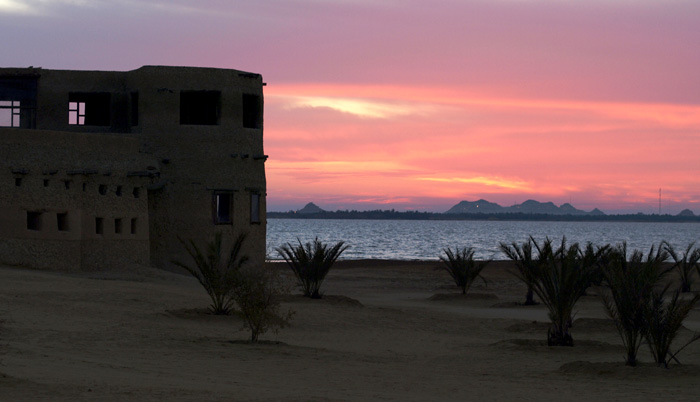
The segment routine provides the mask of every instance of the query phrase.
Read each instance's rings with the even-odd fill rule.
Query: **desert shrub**
[[[292,315],[292,310],[288,311],[284,316],[280,315],[281,296],[286,293],[286,289],[283,285],[277,271],[260,267],[248,267],[240,270],[233,296],[240,310],[241,315],[244,319],[246,327],[251,331],[251,343],[256,343],[260,335],[270,330],[276,332],[287,324]]]
[[[294,246],[290,243],[278,248],[277,251],[287,263],[294,273],[299,285],[303,292],[304,296],[317,299],[321,298],[320,288],[323,281],[334,263],[349,246],[345,245],[343,240],[331,246],[323,243],[316,238],[313,242],[308,242],[304,244],[297,238],[298,245]]]
[[[676,290],[671,297],[667,299],[666,294],[670,286],[666,286],[660,291],[653,292],[645,314],[646,322],[646,328],[645,337],[650,349],[655,362],[660,366],[668,367],[669,360],[674,359],[680,350],[675,353],[671,353],[670,348],[678,333],[686,317],[700,299],[700,295],[694,295],[693,299],[685,300],[680,300],[680,290]],[[696,334],[683,348],[689,344],[700,339],[700,335]]]
[[[234,305],[233,292],[237,279],[239,269],[249,259],[241,251],[246,235],[242,234],[237,237],[232,246],[228,255],[223,255],[222,243],[223,237],[221,233],[217,233],[213,241],[209,242],[204,253],[192,240],[186,241],[179,239],[194,261],[194,265],[189,265],[176,260],[171,261],[176,265],[183,268],[196,278],[205,289],[210,297],[212,302],[209,308],[213,314],[222,315],[229,315]]]
[[[656,249],[653,245],[645,258],[641,251],[635,250],[628,259],[626,243],[622,243],[613,249],[608,264],[604,266],[603,271],[608,290],[607,294],[603,294],[603,302],[608,315],[612,318],[621,337],[626,351],[625,364],[634,367],[637,363],[637,352],[648,330],[648,311],[652,298],[654,289],[668,270],[663,269],[663,263],[667,256],[661,248]]]
[[[696,248],[693,250],[695,243],[691,242],[687,247],[683,253],[682,256],[677,253],[671,244],[667,242],[663,242],[662,244],[665,250],[674,261],[673,267],[678,273],[680,281],[680,291],[684,293],[692,291],[692,286],[694,282],[694,273],[697,269],[700,274],[700,248]]]
[[[534,299],[533,284],[528,282],[530,277],[527,273],[536,269],[536,266],[539,262],[536,256],[533,256],[533,240],[531,236],[528,240],[520,245],[515,242],[511,244],[504,243],[500,243],[500,250],[511,260],[512,260],[516,268],[516,271],[512,272],[517,278],[524,282],[527,287],[526,299],[525,300],[524,305],[533,305],[537,304]]]
[[[443,249],[445,255],[438,258],[443,262],[442,266],[450,275],[456,284],[462,291],[464,295],[478,276],[486,283],[485,279],[481,276],[481,272],[491,261],[484,261],[478,262],[474,260],[474,251],[473,247],[460,249],[456,248],[454,252],[449,248]]]

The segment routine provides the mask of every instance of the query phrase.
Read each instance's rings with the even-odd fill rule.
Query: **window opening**
[[[39,231],[41,228],[41,212],[33,211],[27,211],[27,229],[30,230]]]
[[[69,93],[69,125],[109,126],[111,114],[111,97],[109,93]]]
[[[20,118],[21,114],[20,101],[12,100],[0,100],[0,127],[20,127]]]
[[[69,125],[85,125],[85,102],[69,102]]]
[[[85,192],[87,188],[87,183],[83,183],[82,186],[82,191]]]
[[[104,228],[103,222],[103,218],[99,217],[96,217],[95,220],[95,233],[100,235],[103,234]]]
[[[116,195],[118,196],[122,196],[122,186],[117,186],[116,191]]]
[[[214,224],[228,224],[232,223],[231,211],[232,209],[233,194],[231,193],[218,192],[214,194],[213,204],[214,216]]]
[[[44,179],[43,181],[43,185],[44,187],[48,187],[49,185],[49,181],[48,179]]]
[[[69,190],[71,185],[71,181],[69,180],[64,180],[64,185],[66,190]]]
[[[185,125],[219,125],[220,101],[221,93],[218,91],[182,91],[180,94],[180,124]]]
[[[22,183],[22,178],[15,178],[15,186],[20,187]]]
[[[139,99],[139,93],[137,92],[133,92],[130,94],[131,100],[131,105],[130,103],[131,109],[131,126],[138,126],[139,122],[139,113],[138,115],[139,107],[138,103]]]
[[[243,127],[246,128],[260,129],[262,125],[261,100],[260,96],[251,94],[243,94],[242,105]]]
[[[115,218],[114,222],[115,234],[121,234],[122,232],[122,219],[120,218]]]
[[[98,190],[101,195],[105,195],[107,192],[107,185],[101,184],[98,189]]]
[[[140,196],[140,189],[139,187],[135,187],[132,193],[134,198],[139,198]]]
[[[260,200],[261,198],[259,193],[250,193],[250,223],[260,223]]]
[[[130,229],[131,235],[136,234],[137,228],[137,218],[132,218],[131,220]]]
[[[68,224],[67,213],[57,213],[57,227],[58,231],[68,231]]]

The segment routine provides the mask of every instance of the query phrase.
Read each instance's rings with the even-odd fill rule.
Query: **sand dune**
[[[641,367],[625,368],[620,338],[605,316],[595,289],[580,301],[573,330],[574,348],[553,348],[546,346],[546,312],[542,306],[523,307],[516,304],[524,297],[524,287],[506,272],[508,262],[494,263],[485,270],[488,286],[478,282],[466,297],[461,296],[445,272],[434,269],[436,262],[340,261],[327,278],[324,288],[327,298],[313,301],[294,294],[285,298],[284,307],[296,311],[290,326],[275,334],[264,334],[262,344],[250,345],[240,317],[220,317],[207,314],[208,297],[194,278],[144,268],[122,273],[63,274],[2,267],[0,277],[0,401],[448,401],[479,400],[698,400],[700,380],[700,344],[693,344],[679,356],[684,365],[667,370],[655,367],[645,346],[640,350]],[[694,310],[689,323],[700,322],[700,311]],[[283,264],[270,264],[270,269],[280,269],[291,280]]]

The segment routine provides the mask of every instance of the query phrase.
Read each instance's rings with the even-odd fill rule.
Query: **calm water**
[[[648,251],[650,246],[664,240],[668,241],[678,250],[683,250],[691,242],[700,240],[700,223],[584,222],[467,221],[357,220],[268,219],[267,234],[267,259],[279,259],[276,248],[288,242],[295,244],[298,238],[304,243],[317,237],[324,242],[344,241],[351,247],[342,255],[341,259],[364,259],[437,260],[445,247],[475,247],[475,258],[506,259],[498,249],[500,242],[524,242],[530,234],[539,241],[548,236],[558,241],[565,235],[569,243],[578,242],[584,244],[589,241],[595,244],[615,244],[627,241],[628,250],[639,249]]]

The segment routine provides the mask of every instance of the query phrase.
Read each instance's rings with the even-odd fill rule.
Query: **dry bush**
[[[251,267],[239,270],[237,282],[233,296],[240,310],[240,314],[244,318],[247,327],[251,333],[251,342],[256,343],[260,335],[270,331],[276,332],[287,324],[294,313],[290,310],[280,316],[281,302],[281,297],[287,293],[287,288],[282,284],[278,271],[261,267]]]

